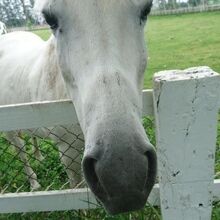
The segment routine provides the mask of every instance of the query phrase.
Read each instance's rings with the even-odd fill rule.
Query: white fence
[[[220,180],[214,180],[214,166],[217,125],[217,117],[220,104],[219,100],[220,88],[220,76],[208,68],[197,68],[183,71],[171,71],[156,73],[154,80],[154,90],[147,90],[143,91],[143,115],[148,115],[155,116],[156,120],[159,185],[156,184],[149,198],[149,202],[153,205],[161,205],[163,220],[207,220],[211,219],[212,201],[220,201]],[[91,209],[97,207],[97,203],[94,197],[88,189],[74,189],[72,190],[64,190],[44,192],[10,193],[0,195],[0,213],[16,213],[46,211],[71,210],[76,209]],[[0,131],[8,131],[20,129],[26,129],[42,127],[48,127],[63,124],[76,123],[77,119],[74,108],[71,101],[67,100],[65,101],[36,103],[20,105],[0,106]]]
[[[163,15],[180,14],[192,13],[201,12],[218,11],[220,10],[220,5],[218,4],[216,5],[204,5],[193,7],[188,7],[169,9],[154,9],[151,11],[151,15]]]

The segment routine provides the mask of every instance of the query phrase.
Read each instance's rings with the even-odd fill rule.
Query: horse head
[[[60,69],[62,73],[69,96],[72,98],[85,139],[85,149],[82,164],[85,178],[92,191],[105,207],[108,212],[112,214],[135,210],[143,207],[154,184],[156,173],[156,154],[146,135],[141,122],[142,92],[143,81],[146,64],[146,54],[144,38],[144,27],[152,5],[151,0],[38,0],[36,5],[41,11],[52,30]]]

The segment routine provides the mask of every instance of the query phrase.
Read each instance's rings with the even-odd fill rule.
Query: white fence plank
[[[156,124],[157,124],[157,148],[160,189],[160,193],[162,213],[164,220],[206,220],[211,219],[212,204],[213,196],[213,186],[215,149],[217,133],[217,118],[219,106],[220,75],[205,66],[198,68],[193,68],[183,71],[167,71],[156,73],[154,81],[155,85],[154,96]]]
[[[154,112],[153,97],[153,90],[144,90],[143,93],[143,102],[142,115],[145,116],[154,116]]]
[[[77,122],[77,118],[76,116],[74,107],[71,101],[66,100],[64,101],[42,102],[36,103],[30,103],[13,105],[5,106],[0,106],[0,131],[8,131],[22,129],[28,129],[42,127],[48,127],[58,125],[63,125]]]
[[[213,201],[217,202],[220,201],[220,179],[218,179],[214,181],[213,194]]]
[[[64,190],[44,192],[13,193],[5,194],[0,195],[0,213],[22,213],[29,212],[50,211],[59,211],[70,210],[89,209],[93,209],[99,207],[99,205],[96,200],[92,193],[87,189],[74,189],[72,190]],[[159,206],[160,202],[159,185],[156,183],[148,199],[148,203],[154,206]],[[220,180],[215,180],[213,188],[214,201],[220,201]]]
[[[77,123],[77,118],[74,107],[71,100],[64,100],[62,101],[44,102],[34,103],[18,104],[16,105],[0,106],[0,131],[8,131],[22,129],[27,129],[43,127],[49,127],[58,125],[73,124]],[[153,115],[153,97],[152,90],[143,90],[143,115]]]
[[[92,209],[98,206],[96,200],[90,191],[86,189],[76,189],[74,190],[63,190],[55,191],[39,192],[17,193],[4,194],[0,196],[0,213],[18,213],[29,212],[50,211],[58,211],[71,210],[88,209]]]
[[[71,210],[88,209],[92,209],[100,207],[92,193],[87,189],[74,189],[72,190],[65,190],[42,192],[16,193],[12,193],[0,195],[0,213],[18,213],[29,212],[50,211],[58,211]],[[153,205],[159,205],[159,186],[156,184],[150,196],[148,201]]]

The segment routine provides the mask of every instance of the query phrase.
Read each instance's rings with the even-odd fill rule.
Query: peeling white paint
[[[207,220],[211,219],[211,215],[213,195],[214,160],[215,150],[215,145],[217,134],[217,116],[219,107],[220,75],[215,72],[208,67],[196,67],[181,71],[179,70],[163,71],[155,74],[154,81],[154,100],[157,134],[158,161],[160,188],[161,207],[164,220]]]

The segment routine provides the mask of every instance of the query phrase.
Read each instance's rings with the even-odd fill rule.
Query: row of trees
[[[36,22],[35,16],[34,15],[32,11],[34,4],[34,0],[0,0],[0,21],[4,22],[7,26],[11,27],[12,26],[19,26],[30,25]]]

